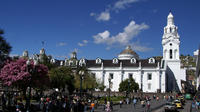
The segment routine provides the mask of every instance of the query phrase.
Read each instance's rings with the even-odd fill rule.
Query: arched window
[[[132,63],[136,63],[136,59],[134,58],[133,58],[129,61]]]
[[[73,65],[73,61],[70,60],[69,62],[69,66],[72,66]]]
[[[164,53],[164,58],[166,58],[167,54],[167,50],[165,48]]]
[[[174,52],[174,59],[178,58],[177,57],[176,54],[177,56],[177,49],[175,49]]]
[[[55,63],[55,59],[51,59],[51,63],[55,64],[53,63]]]
[[[149,61],[149,63],[155,63],[155,59],[154,58],[150,58]]]
[[[101,64],[102,62],[100,58],[97,58],[96,60],[96,64]]]
[[[170,54],[169,55],[170,59],[172,59],[173,53],[172,54],[172,49],[170,49]]]
[[[118,59],[116,58],[114,58],[113,61],[114,64],[117,64],[118,63]]]
[[[85,59],[81,59],[79,62],[80,67],[81,66],[86,64],[85,61]]]
[[[60,64],[60,66],[63,66],[63,61],[61,61]]]

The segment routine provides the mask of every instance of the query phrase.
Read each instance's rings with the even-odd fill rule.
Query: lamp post
[[[111,90],[110,89],[111,77],[108,78],[109,84],[109,103],[111,101],[110,98],[110,94]]]
[[[128,97],[129,99],[130,89],[130,79],[128,79]]]
[[[82,70],[79,71],[80,79],[80,98],[82,98],[82,82],[84,74],[84,71]]]
[[[26,106],[27,108],[27,112],[30,112],[30,107],[31,93],[31,88],[32,84],[31,86],[32,80],[32,76],[35,72],[37,68],[35,67],[38,65],[38,61],[36,60],[34,60],[34,67],[32,68],[30,68],[31,62],[29,59],[26,61],[27,66],[27,70],[31,75],[29,83],[28,92],[28,98],[26,104],[27,102]]]

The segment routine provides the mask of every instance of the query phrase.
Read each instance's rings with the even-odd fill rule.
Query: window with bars
[[[151,80],[152,80],[152,73],[148,73],[148,78],[146,79]]]
[[[110,73],[109,76],[112,80],[114,78],[113,73]]]
[[[133,78],[133,74],[131,73],[129,73],[129,79],[132,78]]]

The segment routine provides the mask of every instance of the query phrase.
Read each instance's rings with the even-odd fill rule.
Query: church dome
[[[138,59],[139,57],[137,53],[132,50],[130,45],[129,45],[118,55],[118,59],[121,60],[128,60],[132,58],[134,58]]]

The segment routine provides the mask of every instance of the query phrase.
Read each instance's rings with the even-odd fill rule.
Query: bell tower
[[[167,26],[164,27],[164,33],[162,38],[163,54],[163,59],[168,60],[179,60],[180,51],[179,53],[180,40],[179,37],[180,39],[178,32],[178,27],[174,25],[174,17],[171,12],[170,12],[167,18]]]
[[[164,33],[162,38],[163,54],[163,59],[166,65],[166,76],[167,78],[166,83],[167,87],[167,91],[171,91],[178,92],[182,91],[181,82],[181,80],[185,80],[185,76],[181,69],[180,58],[179,59],[180,53],[179,49],[180,45],[180,38],[178,32],[178,28],[174,23],[174,17],[171,12],[170,12],[167,18],[167,24],[164,28]]]

